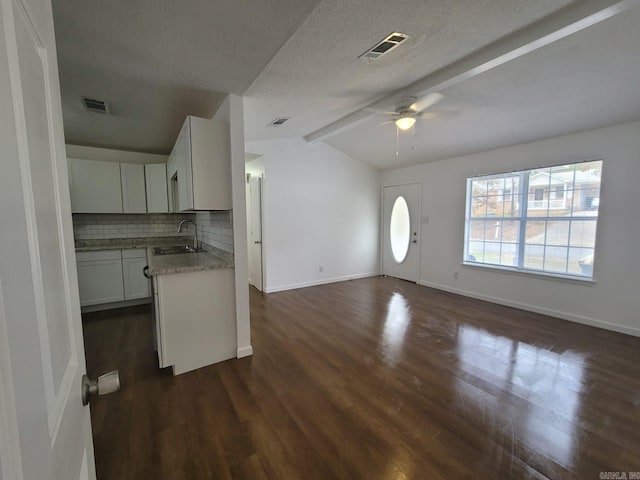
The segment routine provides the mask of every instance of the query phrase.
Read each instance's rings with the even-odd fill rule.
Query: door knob
[[[97,380],[90,380],[87,375],[83,375],[82,380],[82,402],[85,407],[88,404],[91,397],[97,394],[100,396],[112,393],[120,389],[120,382],[118,369],[106,374],[99,376]]]
[[[254,241],[255,244],[262,244],[262,242],[260,241]]]

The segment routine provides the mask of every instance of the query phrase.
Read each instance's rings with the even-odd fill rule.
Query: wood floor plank
[[[640,472],[640,339],[431,289],[391,278],[377,277],[265,295],[251,289],[251,304],[253,357],[225,362],[176,377],[168,369],[159,370],[152,344],[152,324],[147,306],[84,315],[87,368],[92,377],[118,367],[122,376],[122,391],[93,401],[91,408],[98,479],[254,479],[259,480],[525,478],[598,478],[600,472]]]

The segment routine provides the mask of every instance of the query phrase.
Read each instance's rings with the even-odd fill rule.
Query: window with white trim
[[[467,179],[464,263],[535,273],[545,273],[570,277],[592,279],[598,211],[600,203],[600,186],[603,161],[599,160],[508,173],[471,177]]]

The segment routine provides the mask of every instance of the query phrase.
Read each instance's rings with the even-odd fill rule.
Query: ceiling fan
[[[388,121],[382,123],[382,125],[393,123],[401,130],[407,130],[414,126],[417,120],[426,118],[430,118],[438,114],[426,111],[442,100],[443,95],[435,92],[431,92],[421,97],[403,97],[400,101],[398,108],[394,111],[382,111],[374,109],[367,109],[377,113],[382,113],[391,117]]]

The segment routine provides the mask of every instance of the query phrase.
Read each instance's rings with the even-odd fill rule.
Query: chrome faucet
[[[198,250],[197,226],[196,223],[191,220],[186,219],[188,220],[184,220],[179,223],[177,232],[180,233],[182,232],[182,228],[185,223],[189,223],[193,224],[195,233],[194,235],[193,246],[194,249]]]

